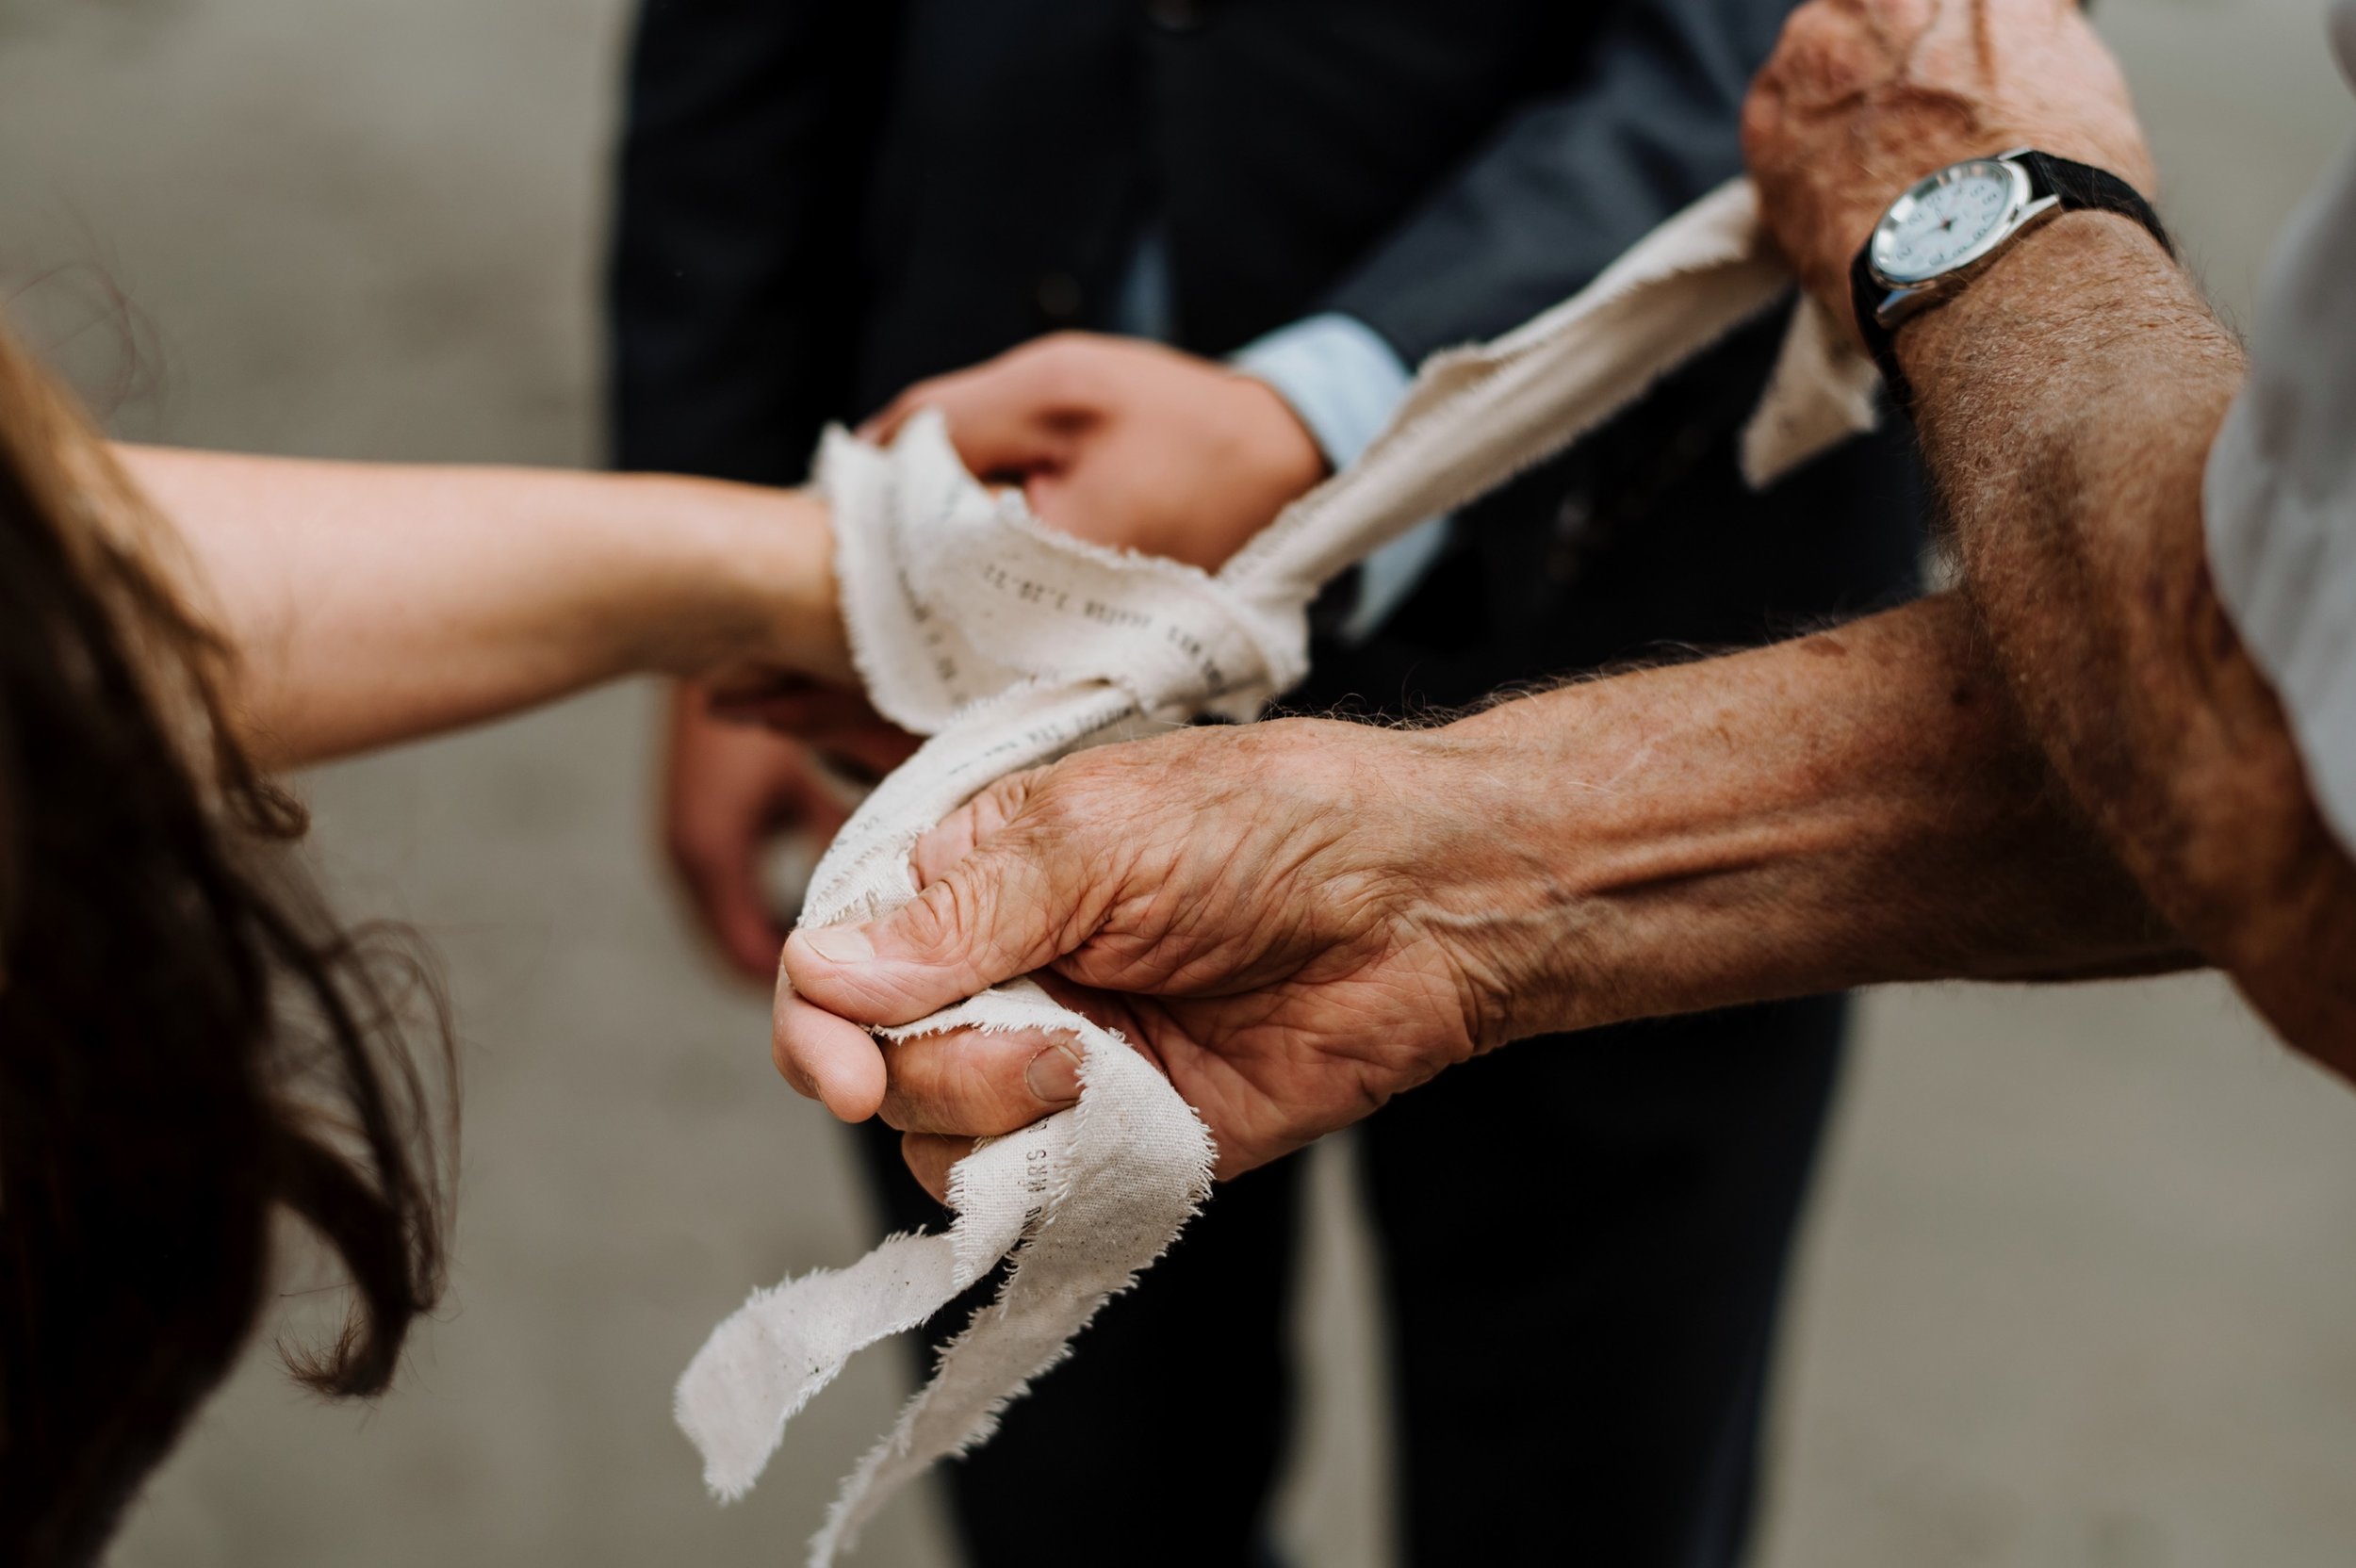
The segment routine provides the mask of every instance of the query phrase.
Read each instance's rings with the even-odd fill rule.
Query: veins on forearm
[[[1518,874],[1484,878],[1479,921],[1483,950],[1509,949],[1513,1035],[1905,979],[2053,977],[2142,972],[2188,962],[2184,947],[2091,835],[2013,713],[1967,608],[1937,598],[1773,648],[1568,689],[1495,710],[1464,726],[1517,752],[1519,789],[1488,813],[1517,827],[1504,839],[1537,852]]]
[[[2088,818],[2169,919],[2236,978],[2287,1037],[2306,1046],[2338,1047],[2356,1027],[2356,873],[2320,826],[2280,706],[2235,635],[2208,575],[2200,498],[2209,445],[2244,375],[2243,354],[2185,278],[2139,231],[2114,218],[2083,217],[2056,222],[1900,339],[1918,393],[1922,440],[1965,567],[1965,581],[2024,721]]]

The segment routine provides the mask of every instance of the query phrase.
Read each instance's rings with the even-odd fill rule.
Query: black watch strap
[[[2014,159],[2030,173],[2033,189],[2038,194],[2057,195],[2064,210],[2106,210],[2129,217],[2147,229],[2172,258],[2174,254],[2173,243],[2155,209],[2134,187],[2104,170],[2030,149]]]
[[[2174,245],[2156,211],[2134,187],[2106,171],[2030,149],[2010,158],[2028,173],[2034,197],[2056,196],[2062,210],[2106,210],[2129,217],[2146,228],[2172,258]],[[1871,273],[1871,239],[1853,261],[1851,272],[1853,304],[1864,342],[1879,368],[1894,403],[1903,412],[1911,413],[1912,393],[1895,356],[1892,330],[1879,322],[1877,311],[1888,291]]]

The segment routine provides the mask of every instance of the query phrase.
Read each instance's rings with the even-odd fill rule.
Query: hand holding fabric
[[[1915,181],[1952,162],[2029,146],[2103,168],[2149,193],[2154,172],[2120,70],[2074,0],[1810,0],[1792,14],[1745,105],[1742,129],[1746,159],[1760,194],[1762,219],[1807,286],[1841,322],[1852,320],[1847,270],[1885,207]]]
[[[827,770],[858,779],[882,776],[914,750],[917,741],[875,715],[860,694],[846,688],[813,684],[727,694],[683,684],[673,694],[663,780],[663,851],[689,906],[728,965],[747,980],[772,984],[790,923],[778,910],[762,877],[767,845],[798,835],[815,848],[829,841],[847,819],[848,809]]]
[[[983,477],[1022,486],[1041,520],[1084,538],[1215,568],[1326,472],[1323,455],[1288,406],[1268,384],[1186,354],[1139,342],[1070,333],[1036,341],[980,366],[912,385],[862,430],[871,439],[887,443],[920,408],[941,409],[966,466]],[[706,702],[700,691],[683,690],[677,698],[665,767],[665,850],[697,917],[735,970],[752,980],[771,977],[785,927],[761,888],[761,848],[786,831],[829,839],[844,820],[822,790],[811,748],[879,776],[913,751],[914,740],[872,715],[842,711],[843,702],[865,704],[850,693],[748,690]],[[757,722],[781,733],[762,736],[722,721]]]
[[[1041,338],[974,368],[912,385],[859,432],[865,438],[886,444],[919,409],[938,409],[967,467],[984,480],[1020,485],[1039,519],[1078,537],[1216,569],[1290,503],[1326,477],[1327,463],[1312,434],[1281,395],[1263,381],[1174,350],[1137,340],[1072,333]]]
[[[1156,1064],[1210,1127],[1227,1178],[1350,1122],[1469,1055],[1533,1035],[1901,979],[2140,972],[2184,963],[2184,948],[2068,808],[2002,698],[1970,608],[1949,596],[1767,649],[1571,686],[1417,732],[1305,719],[1204,728],[1095,750],[998,782],[922,839],[913,858],[922,892],[886,920],[794,936],[774,1051],[787,1079],[848,1119],[880,1112],[904,1134],[909,1165],[937,1196],[971,1138],[1008,1134],[1072,1102],[1075,1063],[1062,1037],[1035,1031],[924,1035],[879,1047],[860,1025],[904,1022],[1005,977],[1032,972],[1061,1002],[1121,1034]]]
[[[942,1034],[879,1047],[859,1024],[906,1023],[998,981],[1043,970],[1056,997],[1123,1036],[1156,1063],[1211,1129],[1225,1180],[1358,1119],[1395,1095],[1507,1037],[1507,987],[1496,955],[1512,952],[1518,869],[1497,813],[1468,808],[1464,785],[1480,768],[1439,769],[1466,744],[1439,732],[1405,733],[1330,721],[1290,720],[1238,729],[1198,729],[1088,753],[999,781],[924,838],[914,859],[923,892],[899,911],[864,926],[796,933],[785,949],[794,1004],[780,1013],[775,1057],[787,1079],[849,1120],[876,1113],[907,1135],[909,1164],[937,1194],[973,1137],[1014,1132],[1076,1098],[1075,1059],[1055,1037],[1035,1032]]]

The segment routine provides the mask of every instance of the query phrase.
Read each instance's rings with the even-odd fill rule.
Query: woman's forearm
[[[267,767],[312,761],[485,720],[634,671],[742,679],[766,673],[838,676],[849,670],[831,575],[831,542],[824,505],[807,495],[690,479],[499,468],[344,464],[123,447],[121,459],[186,546],[189,599],[222,629],[237,653],[229,705],[241,740]]]

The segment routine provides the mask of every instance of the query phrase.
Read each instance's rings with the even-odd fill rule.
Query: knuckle
[[[1792,11],[1782,27],[1777,47],[1778,53],[1820,40],[1833,30],[1844,28],[1847,24],[1832,6],[1817,0]]]
[[[1023,792],[1010,805],[1009,825],[1017,824],[1051,846],[1084,832],[1095,815],[1093,796],[1103,766],[1093,757],[1055,767]]]
[[[1049,359],[1085,352],[1091,343],[1089,335],[1075,329],[1063,329],[1042,335],[1030,348],[1034,356],[1040,359]]]
[[[1085,765],[1048,781],[1028,797],[1020,819],[1020,875],[1028,897],[1072,902],[1092,886],[1125,875],[1127,845],[1152,808],[1150,796],[1140,800],[1131,772],[1118,760],[1097,761],[1091,757]]]
[[[973,897],[964,890],[971,874],[960,874],[962,867],[928,887],[903,907],[899,920],[899,935],[920,960],[937,960],[952,953],[968,928],[966,918],[973,906]]]
[[[974,842],[977,846],[1022,815],[1043,781],[1048,769],[1037,768],[1004,776],[992,783],[973,804],[971,819]]]
[[[1031,956],[1022,935],[1010,922],[996,918],[1005,902],[1000,876],[962,878],[956,894],[962,931],[967,935],[961,960],[972,976],[1021,973],[1031,967]],[[997,868],[1003,874],[1005,863],[1002,859]]]
[[[1007,906],[1002,884],[1011,871],[1019,874],[1021,862],[999,854],[967,859],[908,904],[903,933],[919,962],[950,972],[970,987],[977,987],[992,976],[1018,973],[1031,966],[1023,923],[1001,918]]]
[[[1058,406],[1087,405],[1098,401],[1104,383],[1107,346],[1096,335],[1077,331],[1062,331],[1038,340],[1031,348],[1031,370],[1042,403]]]

